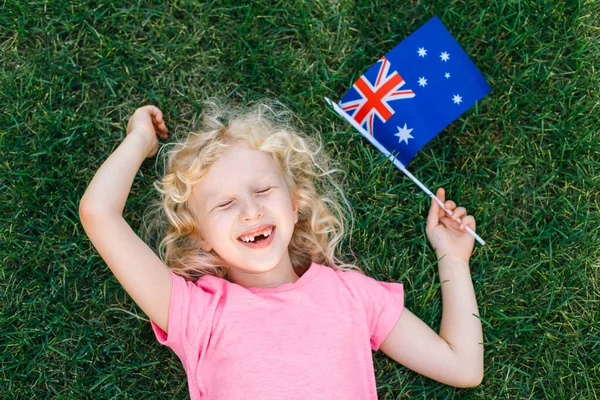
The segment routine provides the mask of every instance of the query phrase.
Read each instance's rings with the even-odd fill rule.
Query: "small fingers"
[[[152,115],[156,122],[159,123],[164,123],[163,119],[163,115],[161,110],[156,107],[153,106],[152,109]]]
[[[431,205],[428,213],[427,222],[427,229],[432,229],[438,225],[439,221],[439,210],[440,208],[437,202],[432,197]]]
[[[445,190],[442,188],[438,188],[435,195],[437,199],[432,197],[431,201],[431,205],[429,211],[427,221],[427,225],[426,229],[434,229],[439,223],[441,218],[446,215],[445,211],[442,209],[437,201],[439,199],[443,203],[445,199]]]
[[[161,112],[159,108],[153,105],[146,105],[139,108],[137,109],[139,110],[143,110],[153,115],[154,115]]]
[[[446,216],[450,217],[451,215],[446,210],[453,212],[456,207],[456,205],[453,201],[449,200],[448,200],[444,202],[444,208],[440,207],[438,216],[441,218],[445,216]]]
[[[145,112],[150,115],[153,119],[155,122],[159,123],[163,121],[163,116],[162,112],[158,107],[151,105],[147,105],[137,109],[136,112],[140,111]]]
[[[476,228],[476,224],[475,219],[472,215],[468,215],[461,219],[462,220],[459,227],[461,230],[466,230],[466,227],[470,227],[474,232]]]
[[[165,121],[155,121],[155,125],[158,129],[163,135],[167,133],[168,132],[168,128],[167,128],[165,123],[163,122]]]
[[[452,211],[453,210],[456,208],[456,204],[455,202],[451,200],[447,200],[444,204],[445,208],[446,208]]]
[[[436,193],[437,198],[444,202],[445,198],[445,189],[443,188],[438,188],[437,192]]]
[[[465,207],[458,207],[454,209],[452,219],[456,220],[462,217],[467,214],[467,211]]]
[[[445,191],[443,188],[439,188],[435,196],[444,203],[444,208],[440,207],[434,199],[432,199],[432,203],[428,217],[428,226],[433,227],[437,226],[440,223],[449,228],[451,226],[457,227],[462,231],[466,231],[466,227],[470,228],[474,231],[476,227],[475,219],[472,215],[467,215],[467,211],[465,207],[458,207],[454,201],[450,200],[445,200]],[[445,210],[447,210],[453,213],[451,215]]]
[[[147,106],[150,114],[153,120],[154,125],[158,130],[159,135],[163,138],[165,138],[168,131],[168,129],[164,121],[163,114],[159,108],[155,106]]]

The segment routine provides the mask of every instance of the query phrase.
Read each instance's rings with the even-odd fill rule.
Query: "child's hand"
[[[147,144],[148,152],[145,158],[150,158],[156,154],[158,150],[158,141],[157,136],[160,136],[163,140],[167,138],[168,130],[163,119],[163,115],[160,109],[154,106],[144,106],[139,108],[138,108],[130,118],[127,127],[127,135],[133,134],[142,136]]]
[[[457,207],[455,203],[451,200],[445,201],[445,192],[443,188],[439,188],[436,195],[443,202],[446,208],[455,214],[451,217],[437,203],[433,198],[427,221],[426,232],[430,242],[435,249],[438,258],[444,257],[460,258],[468,263],[474,246],[474,238],[463,228],[466,226],[470,227],[474,232],[476,227],[474,216],[468,215],[465,207]],[[456,222],[455,218],[462,218],[461,224]]]

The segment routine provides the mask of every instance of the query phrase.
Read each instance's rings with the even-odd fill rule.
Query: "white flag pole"
[[[368,140],[390,160],[428,195],[438,203],[440,207],[444,209],[449,216],[453,216],[453,212],[444,207],[444,203],[407,170],[405,166],[372,136],[342,109],[336,103],[325,97],[326,102],[333,107],[336,112],[345,119],[353,126]],[[481,245],[486,245],[485,241],[470,228],[467,225],[465,228]],[[455,220],[460,224],[462,221],[459,217]]]

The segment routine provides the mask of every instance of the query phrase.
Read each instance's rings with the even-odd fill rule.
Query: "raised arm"
[[[409,368],[423,375],[443,383],[458,387],[472,387],[478,385],[483,377],[483,338],[481,322],[478,317],[478,308],[470,273],[469,261],[474,242],[474,238],[465,231],[464,226],[468,226],[475,231],[475,219],[471,216],[463,217],[461,226],[447,215],[433,200],[426,227],[428,238],[436,250],[440,280],[442,284],[442,319],[439,335],[408,310],[404,311],[392,331],[379,348],[391,358]],[[455,218],[464,216],[467,210],[448,200],[444,206],[453,211]],[[438,189],[437,196],[443,201],[445,197],[443,189]]]
[[[168,312],[171,293],[171,276],[166,266],[146,244],[135,234],[122,215],[126,200],[137,171],[146,157],[152,157],[157,151],[158,146],[157,135],[166,138],[167,130],[160,110],[152,105],[137,109],[129,121],[126,137],[116,150],[110,155],[97,172],[89,185],[80,202],[79,211],[81,222],[92,243],[118,280],[140,308],[160,327],[167,333]]]

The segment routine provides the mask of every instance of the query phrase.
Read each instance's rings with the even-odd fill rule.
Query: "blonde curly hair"
[[[206,102],[203,112],[199,119],[202,124],[200,130],[194,130],[182,138],[178,138],[166,154],[166,164],[164,177],[153,184],[159,193],[159,199],[150,204],[143,228],[148,242],[154,237],[162,237],[158,247],[159,256],[173,272],[189,280],[195,280],[206,274],[228,279],[228,267],[222,258],[214,251],[206,252],[199,247],[197,239],[202,237],[188,202],[192,194],[193,186],[198,183],[210,167],[226,149],[233,145],[242,145],[248,148],[269,152],[279,167],[290,190],[297,202],[298,218],[288,249],[295,272],[300,276],[315,262],[337,269],[351,269],[363,272],[359,267],[342,262],[338,255],[340,244],[344,236],[346,219],[340,203],[344,203],[351,219],[351,210],[337,182],[333,179],[332,174],[340,170],[330,168],[330,161],[323,151],[320,142],[297,131],[291,124],[293,114],[278,101],[262,101],[245,110],[212,100]]]

